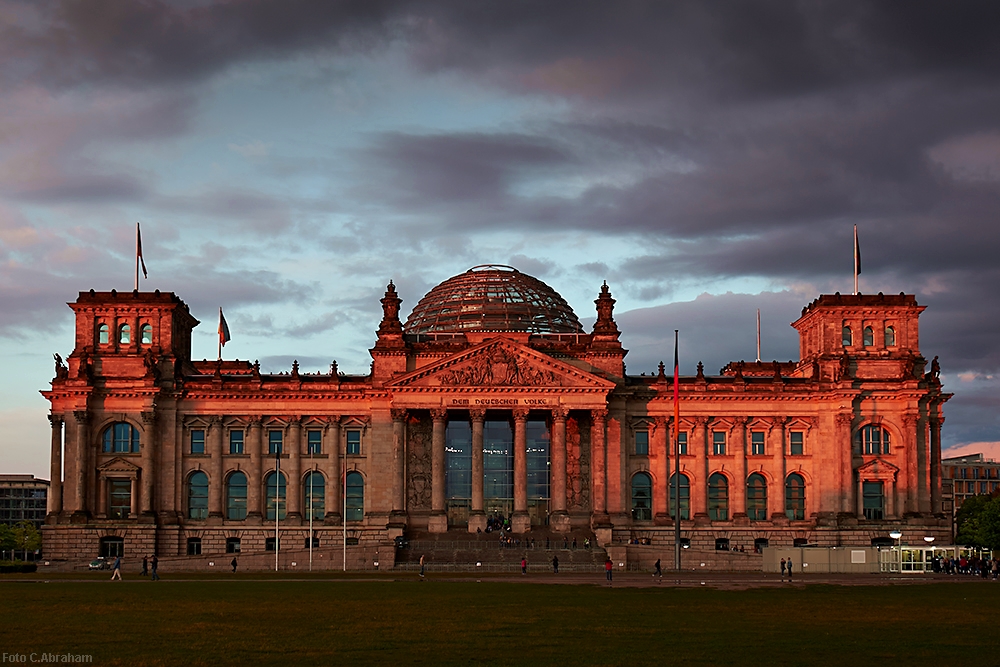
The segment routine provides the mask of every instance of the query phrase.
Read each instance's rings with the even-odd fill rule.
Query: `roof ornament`
[[[597,319],[594,326],[594,334],[612,335],[617,337],[620,333],[614,320],[613,315],[614,305],[617,301],[612,296],[606,281],[604,281],[599,297],[595,301],[597,312]]]
[[[399,311],[402,301],[398,296],[393,282],[391,279],[387,286],[384,296],[380,301],[383,309],[383,317],[378,330],[378,335],[381,337],[387,334],[402,334],[402,325],[399,318]]]

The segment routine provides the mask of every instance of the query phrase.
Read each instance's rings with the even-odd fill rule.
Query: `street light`
[[[895,530],[889,533],[889,537],[897,541],[897,546],[898,570],[901,574],[902,568],[901,569],[902,558],[900,544],[900,540],[902,536],[902,532],[898,530]]]
[[[931,536],[926,536],[922,539],[928,544],[926,545],[931,546],[932,565],[933,564],[934,550],[933,546],[930,545],[935,541],[935,537]],[[926,565],[926,558],[925,563]]]

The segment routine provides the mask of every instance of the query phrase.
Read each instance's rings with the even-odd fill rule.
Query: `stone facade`
[[[679,462],[682,535],[695,549],[728,546],[869,545],[904,523],[946,542],[950,527],[941,502],[942,393],[937,362],[927,365],[917,346],[920,307],[912,295],[824,295],[806,307],[793,325],[800,333],[799,362],[730,363],[717,374],[679,377],[679,422],[674,420],[673,377],[627,375],[608,285],[596,299],[597,319],[592,333],[472,328],[427,333],[409,329],[399,319],[400,301],[391,282],[387,289],[369,376],[324,373],[261,374],[258,364],[240,360],[192,361],[190,332],[198,323],[174,293],[81,292],[76,303],[76,345],[65,364],[58,358],[50,391],[52,482],[44,536],[50,558],[82,558],[117,548],[130,556],[266,552],[274,535],[276,494],[282,550],[308,545],[310,507],[317,548],[327,550],[347,540],[359,549],[387,548],[409,531],[476,532],[502,514],[516,532],[590,530],[603,545],[640,539],[651,545],[673,545],[675,502],[667,496]],[[561,328],[575,315],[560,310]]]

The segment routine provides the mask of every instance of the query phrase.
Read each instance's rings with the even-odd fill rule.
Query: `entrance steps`
[[[423,555],[429,572],[454,571],[519,572],[522,557],[527,559],[529,572],[552,571],[552,559],[558,558],[560,572],[603,572],[607,552],[596,545],[594,534],[581,532],[567,535],[540,532],[518,535],[503,534],[512,538],[515,542],[501,545],[499,532],[476,534],[456,533],[409,533],[403,547],[396,550],[395,570],[419,571],[419,559]],[[591,542],[589,549],[584,546],[587,539]],[[574,537],[577,544],[573,548]]]

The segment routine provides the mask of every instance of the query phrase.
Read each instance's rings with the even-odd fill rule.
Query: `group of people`
[[[499,530],[510,530],[510,522],[509,518],[505,517],[501,514],[498,513],[493,516],[487,518],[486,529],[487,533]]]
[[[781,574],[782,578],[784,578],[787,570],[787,575],[791,580],[793,572],[793,560],[790,558],[786,559],[782,558],[780,562]]]
[[[958,558],[950,557],[935,557],[932,562],[932,570],[937,573],[956,574],[962,574],[997,580],[1000,573],[1000,558],[982,558],[974,556],[970,557],[962,556]]]
[[[151,572],[151,580],[155,581],[159,580],[158,569],[158,557],[154,554],[151,558],[147,556],[143,556],[140,576],[148,576]],[[111,581],[117,580],[122,581],[121,571],[122,559],[119,555],[115,560],[112,566],[113,573],[111,577]]]

